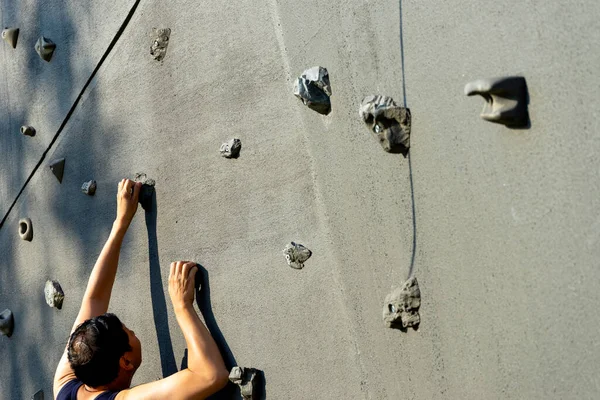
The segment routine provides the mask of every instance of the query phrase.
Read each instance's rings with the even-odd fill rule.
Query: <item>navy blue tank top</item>
[[[79,389],[84,383],[80,381],[75,379],[70,381],[63,386],[59,392],[56,400],[77,400],[77,393]],[[96,400],[114,400],[119,392],[110,392],[106,391],[108,392],[103,392],[94,399]]]

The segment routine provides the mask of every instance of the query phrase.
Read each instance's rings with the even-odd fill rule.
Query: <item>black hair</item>
[[[107,313],[85,321],[76,328],[70,337],[67,349],[68,360],[77,378],[90,387],[95,388],[110,383],[117,378],[120,367],[120,359],[127,351],[131,351],[128,334],[124,329],[122,323],[117,316],[111,313]]]

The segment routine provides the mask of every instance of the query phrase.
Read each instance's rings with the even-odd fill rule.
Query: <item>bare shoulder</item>
[[[133,388],[122,391],[116,397],[117,400],[135,400],[139,399],[156,400],[168,399],[173,400],[203,399],[215,393],[226,385],[227,381],[227,377],[206,377],[195,373],[187,369],[181,371],[166,378],[153,382],[137,386]]]

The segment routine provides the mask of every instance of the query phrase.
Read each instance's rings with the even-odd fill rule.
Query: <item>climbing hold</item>
[[[14,317],[12,312],[8,308],[0,314],[0,334],[4,335],[11,338],[14,328]]]
[[[17,28],[5,28],[2,32],[2,39],[3,39],[10,45],[14,48],[16,48],[19,34],[19,29]]]
[[[43,36],[41,36],[38,40],[35,46],[35,50],[42,59],[48,62],[50,62],[52,58],[54,52],[56,48],[56,44],[51,41]]]
[[[256,383],[258,374],[258,370],[252,368],[248,368],[236,366],[232,368],[229,376],[229,380],[233,383],[239,386],[243,399],[247,400],[251,400],[255,396],[256,388]]]
[[[32,241],[33,236],[33,232],[32,223],[30,218],[24,218],[19,221],[19,236],[24,240],[28,241]]]
[[[328,115],[331,111],[331,106],[330,97],[332,93],[327,69],[319,66],[306,69],[301,76],[296,81],[294,85],[294,95],[301,99],[305,105],[321,114]]]
[[[59,183],[62,183],[63,176],[64,172],[65,160],[66,159],[63,158],[52,161],[49,166],[52,172],[56,177],[58,179]]]
[[[419,309],[421,301],[421,296],[419,287],[416,277],[411,277],[398,288],[394,289],[391,293],[386,296],[385,303],[383,310],[383,318],[387,327],[392,328],[396,328],[404,331],[409,327],[417,327],[420,322]]]
[[[152,45],[150,49],[150,54],[158,61],[162,61],[165,57],[168,45],[171,32],[171,29],[167,28],[161,29],[154,29],[155,37]]]
[[[44,291],[46,303],[51,307],[61,310],[64,298],[64,293],[58,281],[52,280],[48,280],[45,285]]]
[[[97,184],[95,180],[89,180],[91,181],[84,182],[81,188],[82,192],[86,194],[87,195],[92,196],[96,193]]]
[[[406,156],[410,146],[411,120],[411,114],[409,109],[397,105],[391,97],[376,95],[378,96],[368,96],[363,99],[360,107],[359,114],[369,129],[379,141],[385,151],[391,153],[400,153]]]
[[[482,79],[468,83],[465,87],[464,91],[467,96],[480,95],[486,100],[481,116],[486,121],[503,124],[509,127],[525,127],[529,125],[528,104],[528,94],[526,81],[524,77],[499,77],[501,78]]]
[[[311,251],[299,243],[292,242],[287,245],[283,252],[289,266],[295,269],[300,269],[304,268],[304,263],[311,257],[312,253]]]
[[[44,400],[44,392],[41,390],[39,390],[39,391],[35,393],[31,399],[32,400]]]
[[[134,179],[135,182],[141,182],[142,186],[139,195],[138,201],[142,206],[143,210],[150,210],[152,205],[152,201],[155,189],[155,180],[146,177],[148,176],[144,173],[136,173]]]
[[[20,130],[23,135],[32,137],[35,136],[36,132],[36,130],[31,126],[22,126]]]
[[[222,157],[229,158],[238,158],[242,145],[240,139],[234,138],[229,141],[221,145],[220,150]]]

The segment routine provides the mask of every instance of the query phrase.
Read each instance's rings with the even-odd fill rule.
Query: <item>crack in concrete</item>
[[[116,33],[108,47],[99,61],[66,115],[54,136],[47,148],[25,182],[4,216],[0,222],[0,229],[1,229],[22,194],[31,180],[42,164],[58,138],[71,118],[83,96],[105,61],[125,30],[134,14],[141,0],[136,0],[125,19]]]

